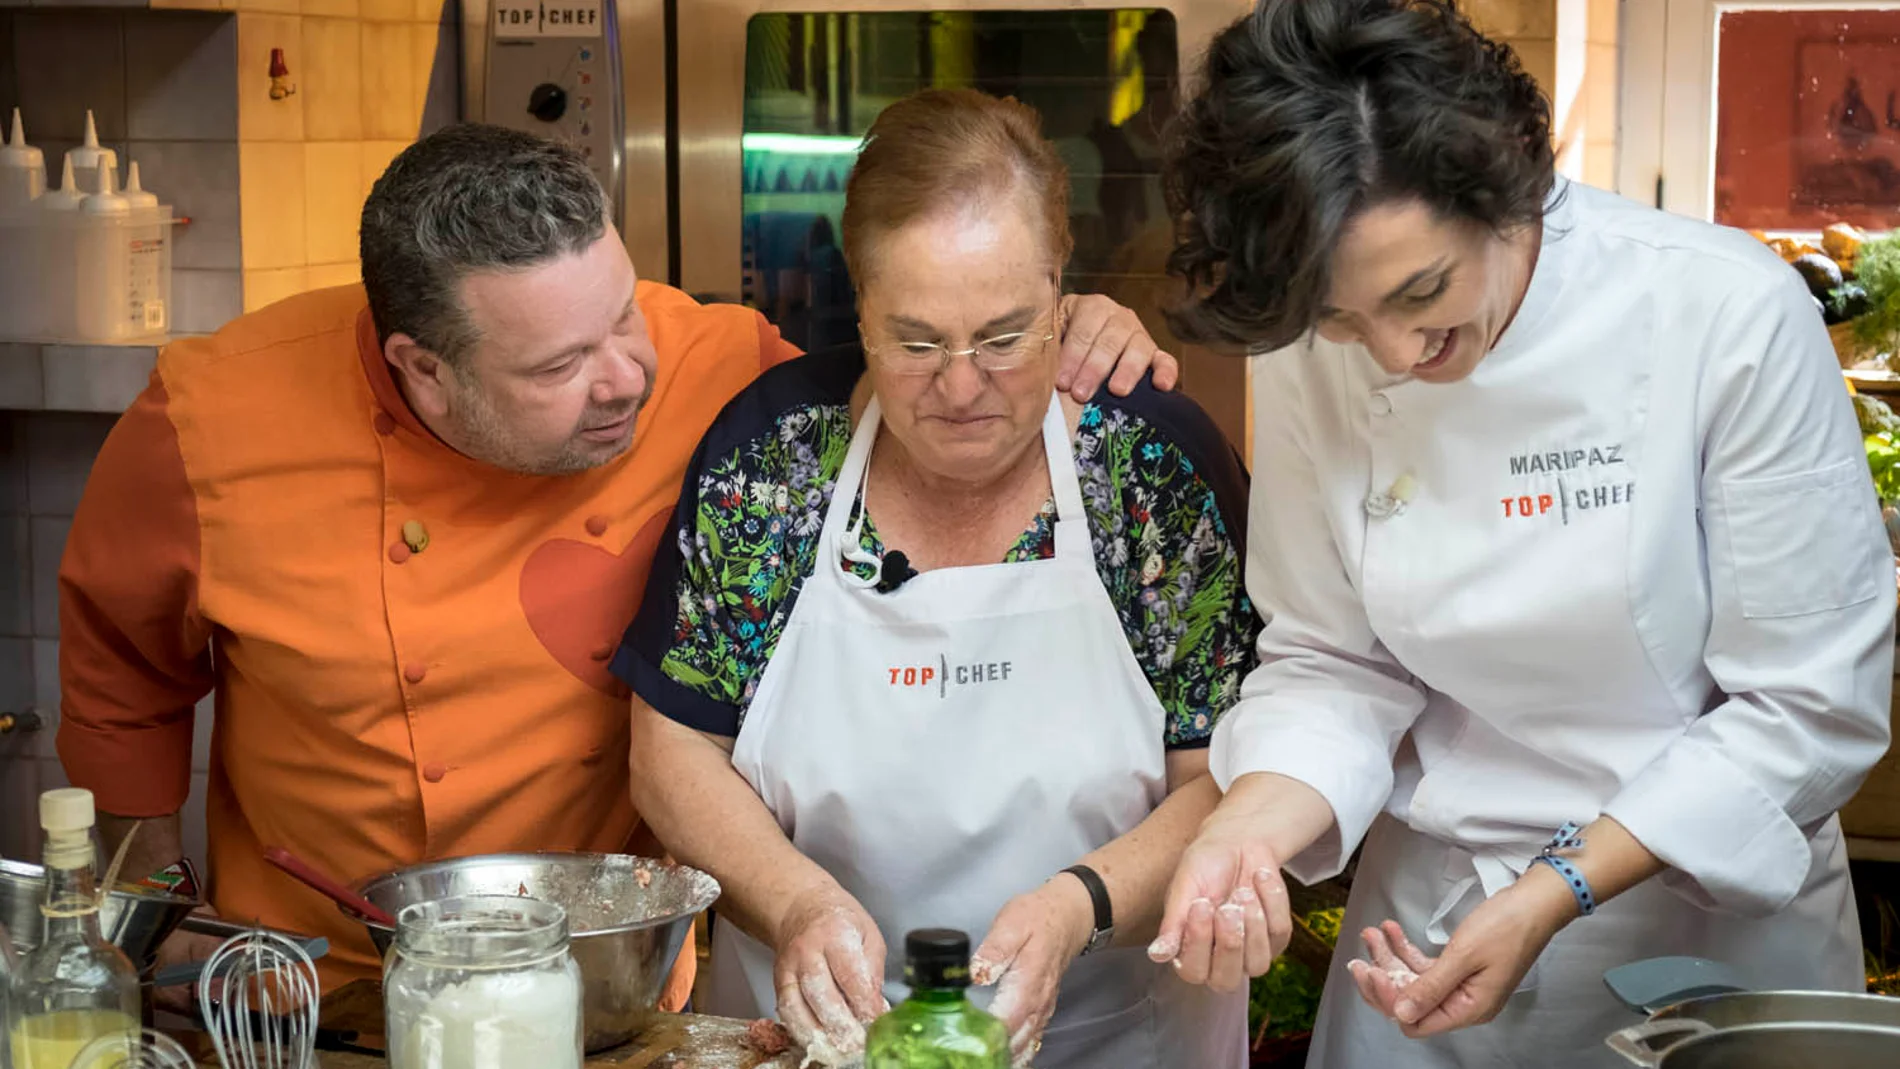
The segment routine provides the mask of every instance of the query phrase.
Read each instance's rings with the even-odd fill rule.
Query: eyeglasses
[[[941,343],[920,341],[894,342],[878,346],[872,346],[859,325],[866,352],[895,374],[920,376],[935,375],[947,369],[953,356],[968,356],[976,367],[986,371],[1005,371],[1015,369],[1036,358],[1056,336],[1055,311],[1049,313],[1051,323],[1047,330],[1033,329],[1009,332],[976,341],[969,349],[951,349]]]

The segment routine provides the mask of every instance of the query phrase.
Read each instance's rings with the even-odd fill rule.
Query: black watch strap
[[[1100,875],[1089,866],[1078,864],[1062,870],[1072,875],[1082,882],[1090,897],[1094,911],[1093,936],[1085,953],[1098,949],[1105,944],[1113,929],[1113,911],[1107,887]]]

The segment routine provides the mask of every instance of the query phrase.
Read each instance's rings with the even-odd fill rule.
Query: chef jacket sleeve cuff
[[[1329,709],[1270,707],[1268,698],[1244,699],[1227,712],[1215,729],[1209,766],[1223,793],[1241,776],[1257,772],[1280,774],[1317,790],[1330,806],[1336,820],[1328,832],[1297,856],[1283,861],[1283,868],[1308,886],[1338,875],[1383,808],[1393,786],[1392,760],[1382,747],[1342,731],[1327,730],[1322,726],[1332,714]]]
[[[68,781],[85,785],[92,791],[98,811],[116,816],[143,819],[167,816],[181,811],[189,794],[193,741],[193,715],[189,707],[176,715],[134,727],[117,724],[103,729],[73,715],[62,715],[56,747]]]
[[[1664,874],[1665,885],[1682,897],[1700,906],[1751,916],[1764,916],[1786,907],[1805,884],[1813,856],[1807,835],[1767,793],[1714,747],[1687,734],[1674,742],[1612,801],[1604,811],[1675,872]]]
[[[669,719],[699,731],[726,737],[737,737],[741,720],[739,707],[709,698],[674,679],[661,668],[651,663],[630,645],[621,645],[610,665],[613,674],[629,686],[637,696]]]

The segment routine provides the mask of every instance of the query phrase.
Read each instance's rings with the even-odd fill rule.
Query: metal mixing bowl
[[[562,906],[568,913],[571,952],[582,974],[585,1047],[590,1054],[624,1044],[649,1023],[673,963],[691,931],[692,919],[718,899],[720,888],[712,876],[687,867],[628,855],[549,852],[473,856],[418,865],[361,882],[352,889],[393,916],[412,903],[468,895],[523,895]],[[395,932],[345,908],[342,912],[365,925],[379,952],[387,953]]]
[[[155,892],[115,890],[109,894],[100,914],[102,934],[121,948],[142,974],[153,965],[158,947],[201,902],[192,899]],[[39,909],[44,895],[44,869],[39,865],[0,859],[0,924],[4,926],[15,948],[22,952],[36,945],[44,929]]]

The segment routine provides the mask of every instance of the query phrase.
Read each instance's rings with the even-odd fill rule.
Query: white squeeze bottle
[[[142,189],[138,161],[128,162],[127,184],[123,194],[130,207],[131,232],[128,236],[128,303],[127,312],[130,334],[137,335],[163,333],[169,326],[168,292],[165,285],[166,243],[169,239],[169,221],[163,212],[157,194]]]
[[[137,974],[124,953],[101,935],[92,835],[95,813],[92,793],[83,789],[68,788],[45,792],[40,799],[41,824],[46,833],[45,856],[46,889],[41,908],[46,927],[42,943],[25,956],[13,988],[10,1040],[14,1069],[67,1069],[85,1046],[102,1037],[129,1037],[139,1029],[139,988]]]
[[[132,232],[131,201],[114,190],[115,169],[102,167],[96,172],[100,183],[95,194],[85,197],[80,207],[77,234],[76,304],[77,314],[76,336],[89,341],[113,341],[132,334],[130,315],[130,237]]]
[[[67,150],[66,160],[71,162],[80,184],[78,188],[86,190],[100,189],[97,171],[110,169],[116,181],[118,163],[115,150],[99,146],[93,113],[89,108],[86,113],[86,125],[84,142],[80,146]]]
[[[36,234],[31,213],[33,201],[43,194],[45,185],[44,155],[41,149],[27,145],[20,111],[17,107],[12,110],[9,142],[0,148],[0,338],[25,338],[38,320],[35,275],[39,268],[36,259]]]
[[[77,262],[78,210],[85,197],[75,182],[73,160],[69,156],[63,161],[60,187],[49,190],[33,202],[32,242],[34,260],[40,269],[28,273],[33,308],[37,311],[29,327],[31,335],[49,338],[72,338],[77,322],[75,302]]]
[[[9,140],[4,147],[0,147],[0,213],[10,212],[24,207],[45,192],[45,172],[43,150],[27,144],[20,109],[16,107],[12,110]]]

